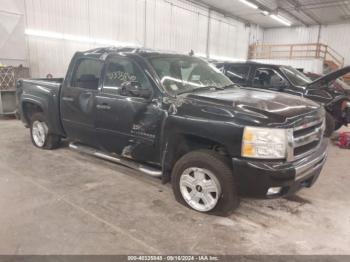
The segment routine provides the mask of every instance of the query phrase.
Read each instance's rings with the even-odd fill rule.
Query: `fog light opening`
[[[277,195],[278,194],[282,191],[282,187],[273,187],[269,188],[267,192],[267,196]]]

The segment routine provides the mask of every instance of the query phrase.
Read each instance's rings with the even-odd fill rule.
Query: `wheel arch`
[[[29,125],[30,125],[30,120],[33,115],[34,114],[40,112],[45,114],[44,112],[43,105],[37,102],[38,101],[27,100],[23,100],[21,104],[23,114],[23,118],[26,124]]]
[[[169,182],[171,177],[170,175],[173,167],[177,160],[187,153],[191,151],[202,149],[212,150],[217,152],[222,155],[228,156],[229,152],[228,148],[220,141],[217,140],[217,139],[190,133],[179,133],[175,134],[172,134],[170,139],[169,137],[165,143],[162,157],[163,179],[163,183]]]

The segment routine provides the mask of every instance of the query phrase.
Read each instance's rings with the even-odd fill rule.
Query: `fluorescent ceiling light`
[[[73,35],[69,34],[65,34],[56,32],[48,31],[35,30],[31,29],[26,29],[25,32],[26,35],[33,36],[48,38],[61,40],[65,40],[79,42],[92,44],[103,45],[125,46],[131,46],[140,47],[140,45],[139,44],[124,42],[120,42],[113,40],[97,38],[92,38],[84,36]]]
[[[269,12],[264,10],[261,11],[261,12],[263,15],[268,16],[269,14]]]
[[[283,17],[279,15],[275,15],[274,14],[270,15],[271,18],[287,26],[291,26],[293,24],[290,21]]]
[[[246,0],[238,0],[241,2],[250,7],[254,9],[258,9],[258,6]]]

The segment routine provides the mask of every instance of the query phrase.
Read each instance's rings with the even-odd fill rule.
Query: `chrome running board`
[[[113,156],[95,149],[85,145],[83,145],[79,143],[70,143],[68,147],[74,150],[106,160],[126,166],[132,169],[137,170],[145,174],[155,177],[160,177],[162,174],[161,170],[155,168],[140,164],[134,161],[120,157]]]

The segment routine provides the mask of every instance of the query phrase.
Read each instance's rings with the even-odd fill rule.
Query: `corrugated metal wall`
[[[253,60],[260,63],[273,64],[284,65],[288,65],[299,69],[303,69],[305,73],[306,72],[311,72],[319,74],[323,74],[323,60],[319,59],[296,59],[292,60],[284,59],[260,59],[256,60]]]
[[[220,14],[215,12],[211,12],[211,17],[209,26],[210,30],[209,35],[209,53],[211,57],[219,59],[227,59],[232,58],[241,60],[247,58],[249,42],[249,34],[250,28],[247,27],[242,23],[229,18],[225,17]]]
[[[264,42],[264,30],[261,26],[257,25],[251,25],[250,34],[249,44],[262,43]]]
[[[350,24],[340,24],[338,25],[322,26],[320,41],[320,42],[328,45],[338,52],[339,53],[345,58],[345,65],[350,65]]]
[[[22,0],[1,0],[0,3],[0,64],[8,65],[12,65],[16,66],[20,64],[26,65],[27,56],[26,49],[26,44],[23,32],[25,27],[24,8]]]
[[[151,48],[181,52],[188,52],[192,49],[196,53],[205,55],[209,52],[210,57],[219,57],[241,59],[246,59],[248,50],[249,36],[249,29],[242,23],[213,12],[209,12],[207,8],[182,0],[58,0],[24,0],[27,18],[27,23],[26,27],[35,30],[50,31],[92,38],[107,39],[131,43]],[[32,36],[28,36],[28,42],[31,71],[32,77],[42,77],[49,73],[55,76],[63,76],[73,53],[78,50],[84,50],[94,47],[90,44]],[[207,45],[208,34],[210,43]]]
[[[296,27],[288,28],[268,29],[264,30],[264,43],[269,44],[286,44],[309,43],[317,43],[318,33],[318,28],[319,27],[316,26],[312,27]]]

